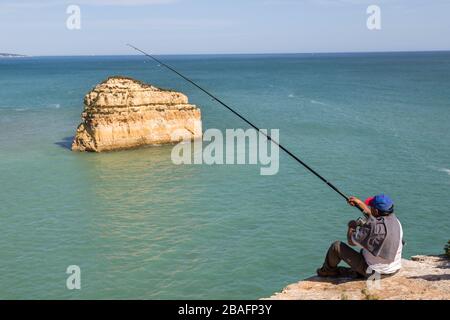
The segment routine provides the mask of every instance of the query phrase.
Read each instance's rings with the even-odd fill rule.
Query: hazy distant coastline
[[[18,54],[8,53],[0,53],[0,58],[13,58],[24,57],[28,57],[25,55]]]

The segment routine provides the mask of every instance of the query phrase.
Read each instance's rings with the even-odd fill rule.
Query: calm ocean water
[[[170,159],[171,146],[99,154],[73,153],[67,148],[80,120],[83,96],[97,83],[111,75],[126,75],[160,86],[185,92],[202,110],[204,128],[246,128],[245,124],[184,81],[140,56],[123,57],[42,57],[0,60],[0,298],[89,298],[216,299],[265,297],[293,282],[312,274],[332,241],[345,238],[347,220],[358,217],[358,211],[349,207],[339,196],[285,155],[281,154],[280,172],[274,176],[259,176],[259,166],[174,166]],[[392,53],[387,54],[183,56],[166,56],[165,60],[209,89],[263,128],[280,128],[280,141],[348,194],[364,197],[384,191],[394,199],[407,243],[403,256],[441,253],[444,243],[449,239],[450,171],[450,53]],[[81,266],[81,290],[66,290],[66,267],[73,264]]]

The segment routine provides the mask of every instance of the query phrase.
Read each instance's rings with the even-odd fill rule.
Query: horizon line
[[[432,49],[430,50],[392,50],[386,51],[382,50],[378,51],[332,51],[298,52],[259,52],[227,53],[159,53],[151,54],[158,56],[189,56],[212,55],[280,55],[304,55],[327,54],[355,54],[398,53],[422,53],[445,52],[450,52],[450,49]],[[81,57],[104,56],[142,56],[142,54],[135,54],[132,53],[128,54],[60,54],[42,55],[40,54],[36,55],[32,55],[22,54],[21,58],[22,57]]]

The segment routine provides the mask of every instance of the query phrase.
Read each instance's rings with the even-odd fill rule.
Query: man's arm
[[[356,197],[352,196],[350,197],[349,198],[348,203],[352,206],[356,206],[362,209],[365,214],[370,215],[371,215],[371,211],[369,207],[361,200]]]
[[[352,246],[356,246],[356,245],[353,241],[353,235],[356,231],[357,224],[355,220],[351,220],[348,224],[347,239],[348,244]]]
[[[369,207],[362,201],[356,197],[353,196],[349,197],[348,202],[349,205],[359,207],[363,212],[365,214],[370,217],[371,215],[371,211]],[[357,246],[357,245],[353,240],[353,235],[355,234],[357,226],[357,222],[355,220],[351,220],[348,224],[347,239],[348,244],[352,246]]]

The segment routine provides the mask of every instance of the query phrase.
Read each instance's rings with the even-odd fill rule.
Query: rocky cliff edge
[[[368,286],[366,280],[346,278],[323,278],[315,276],[287,286],[282,291],[271,296],[267,299],[282,300],[370,300],[421,300],[450,299],[450,261],[446,256],[413,256],[410,260],[402,259],[402,269],[396,274],[390,277],[382,278],[379,283],[380,287],[378,288],[374,285]]]

